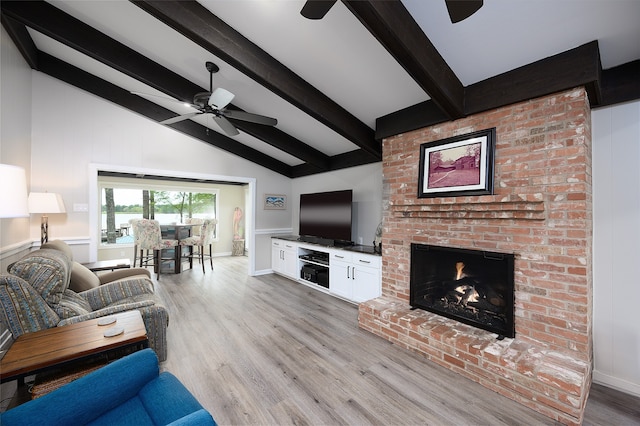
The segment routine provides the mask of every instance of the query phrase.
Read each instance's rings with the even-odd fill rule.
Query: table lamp
[[[27,197],[26,175],[24,169],[13,165],[0,164],[0,218],[10,218],[29,217]]]
[[[65,207],[61,195],[56,193],[50,193],[46,192],[42,193],[35,192],[31,192],[28,197],[29,209],[29,213],[41,213],[43,214],[41,222],[41,244],[48,242],[48,218],[47,214],[58,213],[65,213]]]

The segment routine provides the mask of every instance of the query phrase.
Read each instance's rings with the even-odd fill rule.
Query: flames
[[[463,262],[457,262],[455,267],[457,271],[456,278],[454,279],[459,280],[464,277],[463,272],[465,265]]]
[[[480,300],[480,296],[475,287],[467,284],[466,284],[455,287],[454,291],[457,297],[457,303],[467,306],[466,305],[471,302],[477,302]],[[466,277],[463,271],[465,266],[464,262],[457,262],[455,266],[456,268],[456,281]]]

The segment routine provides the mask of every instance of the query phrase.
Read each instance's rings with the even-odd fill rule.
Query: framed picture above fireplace
[[[472,195],[488,195],[493,193],[494,157],[495,149],[496,129],[493,128],[421,144],[420,149],[420,157],[418,191],[418,198]]]

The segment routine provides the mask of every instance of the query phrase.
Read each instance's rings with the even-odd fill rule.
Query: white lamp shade
[[[27,196],[26,174],[24,169],[13,165],[0,164],[0,218],[7,218],[28,217],[29,215]]]
[[[210,105],[218,109],[222,109],[228,105],[233,99],[235,95],[227,90],[222,88],[217,88],[211,95],[208,102]]]
[[[64,203],[60,194],[44,192],[46,193],[31,192],[28,197],[29,213],[42,213],[46,214],[55,213],[65,213],[65,208]]]

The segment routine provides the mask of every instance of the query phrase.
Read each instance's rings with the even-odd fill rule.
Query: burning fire
[[[464,284],[466,285],[461,285],[455,288],[454,291],[459,294],[458,303],[465,305],[470,302],[478,302],[480,298],[479,294],[473,286]],[[456,269],[457,271],[455,280],[459,280],[467,276],[462,272],[465,266],[464,262],[456,262]]]
[[[456,275],[456,280],[459,280],[464,277],[463,272],[465,265],[463,262],[457,262],[456,265],[457,274]]]

